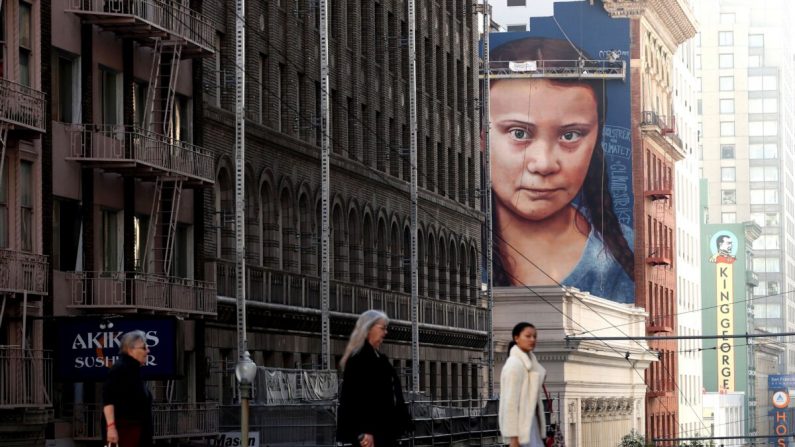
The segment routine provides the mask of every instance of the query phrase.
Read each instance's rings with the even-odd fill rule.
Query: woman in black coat
[[[146,340],[146,335],[141,331],[136,330],[127,333],[122,337],[120,351],[118,359],[112,367],[102,388],[103,402],[103,414],[106,425],[104,430],[106,442],[116,444],[120,447],[150,447],[152,443],[153,430],[152,417],[152,396],[141,375],[141,367],[146,363],[149,351]]]
[[[338,440],[362,447],[392,447],[401,435],[411,427],[411,419],[404,401],[399,377],[386,356],[379,349],[387,333],[388,317],[382,311],[368,310],[359,317],[352,333],[341,362],[344,372],[338,412]]]

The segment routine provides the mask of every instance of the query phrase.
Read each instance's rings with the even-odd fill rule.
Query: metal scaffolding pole
[[[481,111],[483,118],[482,130],[484,142],[484,189],[482,193],[484,198],[485,228],[485,245],[487,277],[486,282],[487,306],[487,368],[488,380],[487,384],[488,398],[494,398],[494,355],[493,314],[494,303],[493,294],[493,270],[492,259],[493,255],[492,202],[491,191],[492,187],[490,157],[490,144],[489,140],[490,134],[489,99],[490,77],[486,76],[483,83],[483,90],[481,100]],[[488,0],[483,0],[483,37],[482,60],[484,73],[489,74],[489,52],[490,8]]]
[[[419,302],[418,289],[419,285],[418,278],[418,259],[417,242],[418,220],[417,163],[417,114],[416,69],[415,0],[408,0],[408,24],[409,104],[410,154],[410,239],[411,299],[411,320],[412,328],[411,345],[412,367],[412,391],[419,392],[419,364],[420,360],[419,351],[419,343],[418,314]]]
[[[244,106],[245,90],[244,68],[245,64],[245,0],[236,0],[235,39],[235,181],[235,219],[236,257],[236,282],[237,316],[238,358],[242,359],[247,349],[246,318],[245,256],[245,216],[244,212],[245,206],[244,188],[245,134]]]
[[[321,163],[321,212],[322,216],[320,241],[321,245],[321,361],[323,369],[331,369],[330,342],[330,234],[330,137],[329,128],[331,120],[330,113],[329,51],[328,32],[328,0],[319,0],[320,26],[320,88],[321,92],[320,103]]]

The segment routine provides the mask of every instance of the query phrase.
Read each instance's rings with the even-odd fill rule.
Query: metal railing
[[[489,61],[489,75],[491,79],[527,78],[563,78],[586,79],[624,79],[626,74],[626,62],[622,60],[597,60],[582,59],[578,60],[548,60],[526,61]],[[482,71],[481,78],[485,77],[486,73]]]
[[[205,403],[154,403],[153,408],[154,439],[196,438],[207,437],[216,437],[219,433],[219,407],[217,403],[209,402]],[[99,404],[75,404],[72,423],[73,436],[74,440],[97,440],[101,438],[101,420],[102,410]]]
[[[5,79],[0,78],[0,121],[4,121],[13,125],[23,127],[43,133],[45,129],[44,117],[46,101],[44,93],[27,86]]]
[[[659,128],[660,132],[664,134],[674,133],[673,120],[666,116],[657,114],[655,111],[641,111],[641,126],[654,126]]]
[[[103,18],[112,19],[120,17],[128,17],[147,24],[171,35],[183,39],[209,52],[213,51],[214,30],[212,24],[197,12],[185,6],[181,2],[150,0],[67,0],[66,12]],[[119,24],[114,21],[109,21],[110,25]],[[152,37],[157,37],[156,33],[152,33]],[[138,35],[143,34],[139,30]]]
[[[52,379],[52,361],[50,351],[25,349],[18,347],[0,346],[0,408],[35,407],[47,407],[51,405]]]
[[[48,271],[49,265],[47,256],[5,249],[0,249],[0,291],[20,293],[25,292],[40,295],[46,295],[48,292]]]
[[[89,308],[142,309],[169,312],[181,312],[189,314],[216,314],[216,292],[215,283],[190,279],[164,276],[134,272],[68,272],[66,276],[70,289],[71,298],[69,307],[78,308]]]
[[[247,266],[247,300],[305,308],[320,309],[320,278],[300,274],[251,266]],[[357,315],[369,309],[382,309],[394,320],[410,321],[411,294],[333,280],[332,279],[330,294],[330,311]],[[476,305],[424,297],[420,297],[419,314],[419,323],[481,331],[487,331],[486,320],[487,310],[481,299]],[[217,260],[216,265],[218,292],[219,296],[236,297],[236,268],[234,262]]]
[[[68,159],[82,161],[113,163],[125,162],[138,164],[145,167],[161,170],[165,173],[180,175],[214,184],[214,158],[209,150],[134,126],[115,125],[76,124],[66,126],[66,131],[69,135],[70,149]],[[129,154],[126,147],[130,147]]]

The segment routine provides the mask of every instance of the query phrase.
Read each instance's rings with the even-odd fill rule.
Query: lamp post
[[[241,445],[245,447],[249,446],[249,401],[252,384],[256,376],[257,369],[257,365],[251,360],[249,352],[245,351],[236,365],[235,370],[235,375],[239,384],[241,404]]]

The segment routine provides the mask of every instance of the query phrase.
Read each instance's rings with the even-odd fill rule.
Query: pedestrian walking
[[[143,331],[135,330],[123,335],[118,359],[111,368],[102,390],[103,402],[103,413],[106,431],[105,439],[110,444],[116,444],[120,447],[150,447],[152,443],[153,430],[152,415],[152,396],[141,376],[141,367],[146,363],[149,350],[146,341],[146,336]]]
[[[337,433],[338,440],[355,446],[366,447],[390,447],[395,445],[398,438],[411,427],[411,418],[405,403],[399,378],[386,355],[379,351],[386,334],[389,321],[387,315],[377,310],[368,310],[361,314],[356,323],[340,363],[344,371],[339,401]]]
[[[542,439],[546,434],[546,424],[543,403],[543,387],[546,371],[533,353],[537,338],[536,328],[528,322],[520,322],[512,329],[512,340],[509,345],[509,356],[502,370],[500,383],[499,420],[500,430],[505,442],[511,447],[545,447]]]

